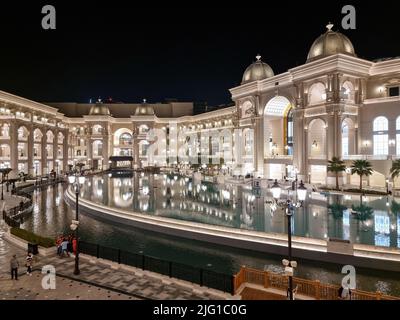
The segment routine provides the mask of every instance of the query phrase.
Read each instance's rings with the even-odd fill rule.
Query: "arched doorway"
[[[294,121],[292,104],[285,96],[277,96],[268,101],[264,110],[263,125],[264,123],[264,158],[270,158],[289,157],[293,155],[293,136],[294,132],[293,128]],[[280,179],[287,174],[286,171],[286,166],[284,163],[280,164],[276,163],[269,163],[265,169],[267,177],[271,179]]]

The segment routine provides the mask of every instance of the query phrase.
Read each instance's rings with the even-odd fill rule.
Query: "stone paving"
[[[81,258],[80,263],[81,274],[77,276],[73,275],[74,263],[74,258],[61,258],[56,255],[48,257],[36,256],[34,262],[34,273],[31,277],[23,274],[25,270],[24,264],[26,252],[5,241],[2,236],[5,229],[4,222],[0,219],[0,299],[129,299],[180,300],[206,300],[227,299],[229,295],[217,292],[214,290],[180,282],[170,278],[153,274],[137,269],[122,270],[103,263],[94,263],[90,260]],[[42,275],[39,271],[43,265],[51,265],[55,267],[57,275],[56,282],[57,290],[50,292],[41,288]],[[10,280],[9,262],[13,254],[17,254],[20,265],[19,273],[22,277],[17,281]]]

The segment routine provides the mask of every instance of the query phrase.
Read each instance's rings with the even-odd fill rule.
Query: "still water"
[[[81,214],[80,219],[80,233],[82,240],[118,248],[129,251],[149,255],[226,273],[235,273],[244,265],[260,269],[266,269],[276,272],[282,272],[281,261],[282,257],[206,243],[158,234],[118,224],[113,224]],[[25,220],[22,227],[44,236],[55,237],[58,233],[69,233],[69,226],[74,214],[64,202],[63,197],[64,187],[60,185],[54,188],[50,187],[44,191],[35,193],[33,198],[35,206],[33,215]],[[357,287],[363,290],[374,291],[378,290],[390,294],[400,295],[400,275],[393,273],[357,269]],[[318,279],[323,282],[339,284],[342,277],[340,273],[342,266],[302,260],[298,260],[299,265],[296,271],[296,276],[308,279]],[[140,200],[135,204],[140,206]],[[161,187],[160,191],[167,190]],[[103,181],[108,181],[105,176]]]
[[[210,183],[193,183],[191,179],[170,175],[151,175],[137,174],[132,178],[110,178],[106,176],[95,176],[88,180],[81,194],[86,199],[109,206],[146,214],[216,225],[272,233],[287,233],[287,220],[281,210],[274,210],[265,202],[272,199],[262,189],[257,194],[253,191],[240,186],[228,185],[220,186]],[[309,193],[304,207],[298,209],[293,218],[292,231],[293,235],[319,239],[336,238],[349,240],[353,243],[400,248],[400,200],[384,197],[371,197],[328,195],[317,193]]]

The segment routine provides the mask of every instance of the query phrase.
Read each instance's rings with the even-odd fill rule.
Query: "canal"
[[[164,235],[108,222],[81,213],[80,220],[80,235],[82,240],[125,250],[192,265],[224,273],[236,273],[242,265],[277,272],[283,272],[281,261],[283,257],[246,250],[242,250],[229,247]],[[37,192],[33,195],[34,209],[32,216],[26,218],[21,227],[43,236],[54,237],[61,233],[68,234],[70,225],[74,215],[72,211],[65,203],[63,197],[65,186],[60,185]],[[357,289],[369,291],[380,291],[387,294],[400,295],[400,275],[396,273],[384,272],[372,270],[357,269]],[[324,283],[340,284],[342,278],[341,271],[342,265],[338,265],[304,260],[298,260],[298,267],[294,273],[298,277],[315,280],[317,279]]]

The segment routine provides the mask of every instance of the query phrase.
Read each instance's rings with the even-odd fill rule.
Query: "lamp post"
[[[285,271],[289,276],[289,300],[293,300],[293,268],[297,267],[297,262],[292,260],[292,217],[296,208],[302,207],[307,195],[307,190],[302,181],[300,183],[299,187],[296,186],[296,197],[295,202],[288,197],[286,201],[282,201],[280,200],[282,189],[276,180],[271,188],[271,192],[275,201],[267,201],[267,203],[274,204],[285,212],[287,218],[288,236],[288,260],[284,259],[282,262],[285,267]]]
[[[4,174],[5,170],[6,169],[2,168],[0,170],[1,175],[2,173],[1,186],[1,200],[4,200],[3,183],[4,183]]]
[[[386,193],[389,194],[389,178],[387,178],[386,181]]]
[[[78,275],[80,274],[79,265],[79,241],[78,237],[79,215],[79,196],[81,185],[83,185],[85,181],[85,177],[80,173],[78,173],[78,169],[76,168],[74,173],[70,174],[68,178],[69,183],[73,186],[75,193],[76,198],[75,201],[75,220],[73,220],[71,226],[71,230],[75,232],[76,247],[75,260],[74,275]]]

